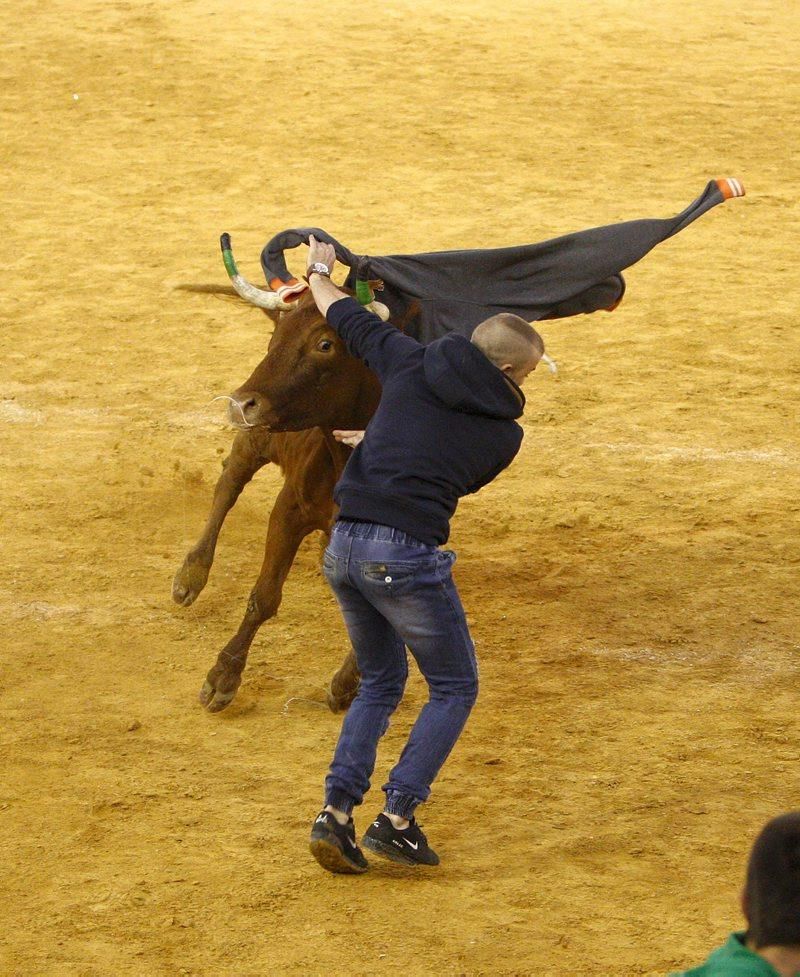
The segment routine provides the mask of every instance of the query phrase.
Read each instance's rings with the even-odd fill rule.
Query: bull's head
[[[329,429],[363,427],[377,404],[379,388],[376,378],[359,360],[348,353],[343,342],[320,314],[310,294],[306,293],[285,312],[276,317],[276,324],[266,355],[243,385],[231,394],[229,406],[229,419],[239,429],[265,427],[273,431],[295,431],[315,427]]]
[[[377,404],[380,392],[377,380],[361,361],[349,355],[343,342],[319,312],[309,291],[290,284],[278,291],[259,289],[247,282],[238,272],[230,247],[230,238],[225,233],[221,239],[224,261],[234,288],[244,299],[266,310],[275,325],[266,356],[245,383],[230,396],[229,416],[233,424],[241,430],[264,426],[273,431],[296,431],[314,427],[347,429],[363,427]],[[388,310],[378,302],[373,304],[378,305],[388,320]]]

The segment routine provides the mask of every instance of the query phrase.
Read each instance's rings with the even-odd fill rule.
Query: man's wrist
[[[331,270],[324,262],[315,262],[308,266],[306,273],[306,281],[309,281],[312,275],[316,274],[322,277],[330,278]]]
[[[348,297],[330,277],[320,273],[313,273],[308,276],[308,284],[315,303],[321,314],[326,317],[330,306],[340,300]]]

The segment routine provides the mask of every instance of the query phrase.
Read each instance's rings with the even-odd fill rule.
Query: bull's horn
[[[373,282],[369,280],[369,257],[364,255],[359,257],[356,273],[355,292],[357,301],[368,310],[379,316],[384,322],[389,321],[390,312],[386,305],[375,300],[373,286],[383,289],[383,282]]]
[[[541,359],[546,365],[552,374],[558,374],[558,368],[556,362],[550,357],[546,354],[542,354]]]
[[[359,256],[356,272],[355,293],[357,301],[363,306],[368,307],[375,302],[375,296],[369,278],[369,257],[365,255]]]
[[[219,239],[224,263],[233,287],[242,298],[260,308],[271,310],[289,310],[293,307],[291,303],[286,302],[275,292],[258,288],[246,280],[239,272],[232,253],[230,235],[224,232]]]
[[[377,301],[373,301],[365,305],[365,308],[370,311],[379,316],[383,322],[388,322],[390,317],[390,311],[386,305]]]

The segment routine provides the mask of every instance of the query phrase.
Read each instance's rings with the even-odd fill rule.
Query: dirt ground
[[[4,8],[2,83],[4,257],[0,345],[2,722],[0,974],[16,977],[343,975],[659,975],[699,960],[741,922],[736,899],[749,843],[766,818],[797,805],[797,600],[799,495],[797,305],[799,205],[795,112],[800,96],[800,7],[771,0],[724,8],[719,3],[629,0],[413,0],[278,4],[253,0],[21,0]],[[629,271],[627,299],[615,313],[544,324],[544,336],[561,372],[532,379],[521,457],[494,485],[463,503],[452,526],[458,578],[481,658],[482,697],[420,820],[443,859],[438,870],[414,873],[377,861],[364,878],[325,875],[307,853],[307,835],[340,721],[322,706],[324,687],[346,648],[343,628],[319,570],[319,539],[303,545],[278,617],[261,631],[237,702],[218,717],[203,712],[195,697],[206,671],[240,619],[257,567],[278,473],[263,471],[228,520],[207,590],[190,610],[171,603],[170,579],[201,527],[230,434],[212,397],[238,386],[264,351],[269,324],[255,308],[178,286],[225,283],[217,235],[229,230],[242,272],[257,281],[260,246],[281,228],[317,223],[357,251],[380,253],[519,244],[614,220],[676,214],[715,176],[739,176],[749,195],[715,210]],[[378,755],[378,786],[424,698],[417,674]],[[360,815],[361,828],[382,800],[375,790]]]

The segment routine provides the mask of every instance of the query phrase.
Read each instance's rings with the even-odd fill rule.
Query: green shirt
[[[745,947],[745,933],[733,933],[722,947],[714,951],[702,965],[671,977],[780,977],[773,966],[762,957]]]

